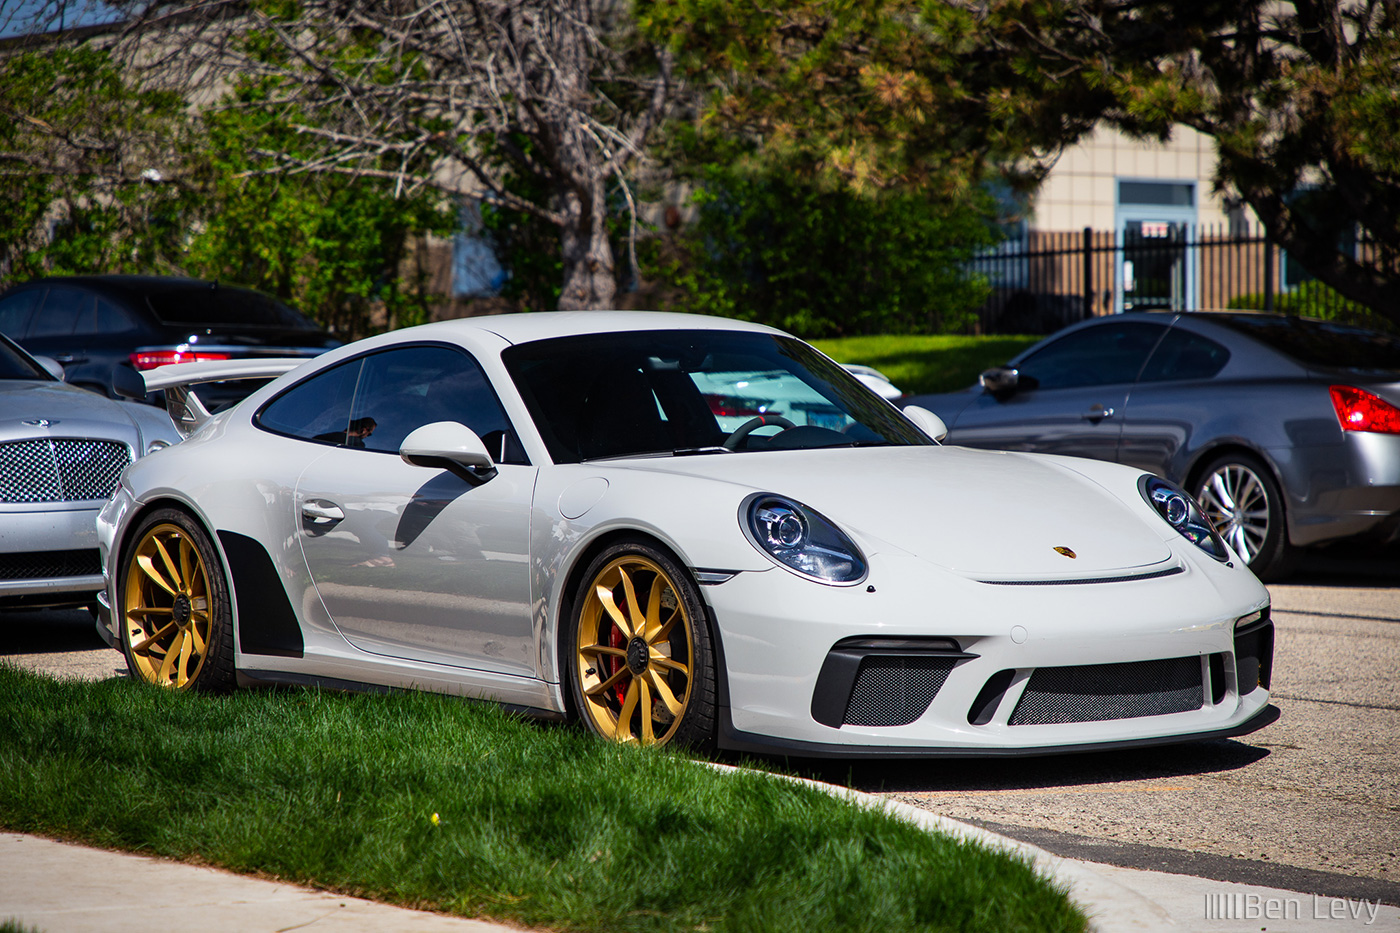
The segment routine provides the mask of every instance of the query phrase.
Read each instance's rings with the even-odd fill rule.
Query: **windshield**
[[[1393,336],[1345,324],[1292,316],[1213,314],[1207,319],[1219,322],[1250,336],[1308,366],[1365,371],[1400,371],[1400,340]]]
[[[7,338],[0,335],[0,380],[31,380],[54,381],[54,377],[35,362]]]
[[[757,333],[700,330],[637,332],[557,338],[510,347],[502,356],[556,463],[647,454],[681,455],[846,446],[919,445],[932,443],[889,405],[836,364],[797,339]]]

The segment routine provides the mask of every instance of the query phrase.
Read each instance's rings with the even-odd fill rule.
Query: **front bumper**
[[[75,508],[66,503],[61,506],[9,506],[0,512],[0,605],[16,607],[47,607],[90,604],[103,586],[94,520],[99,510],[94,506]]]
[[[1154,579],[1075,585],[997,586],[956,577],[905,554],[873,555],[868,585],[838,589],[804,581],[781,570],[743,574],[703,589],[714,613],[726,682],[720,690],[727,707],[720,743],[729,748],[827,755],[839,749],[859,755],[1017,755],[1165,743],[1249,732],[1271,722],[1267,685],[1270,657],[1249,662],[1237,659],[1236,624],[1267,624],[1268,593],[1248,571],[1177,555],[1179,573]],[[848,699],[823,694],[834,682],[822,673],[838,643],[872,639],[949,638],[958,649],[936,665],[942,678],[924,707],[924,696],[915,697],[913,717],[881,714],[843,717]],[[1076,722],[1027,712],[1022,702],[1032,691],[1055,707],[1054,689],[1068,690],[1069,705],[1087,698],[1090,718]],[[1108,691],[1133,694],[1125,699],[1047,685],[1067,672],[1109,684]],[[1179,681],[1160,690],[1112,687],[1139,675],[1156,678],[1164,673]],[[889,690],[904,690],[906,670],[896,663]],[[1257,637],[1246,650],[1258,656],[1262,649]]]

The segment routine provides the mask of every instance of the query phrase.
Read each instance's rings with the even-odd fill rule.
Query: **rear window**
[[[162,323],[181,326],[233,325],[247,327],[318,331],[317,325],[306,317],[272,297],[251,290],[221,286],[204,286],[159,291],[148,296],[149,305]]]
[[[1260,315],[1211,314],[1208,318],[1253,338],[1307,366],[1368,371],[1400,371],[1400,338],[1349,325],[1306,318]]]

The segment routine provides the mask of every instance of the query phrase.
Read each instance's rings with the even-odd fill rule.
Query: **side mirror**
[[[995,395],[1009,394],[1015,391],[1019,384],[1019,371],[1009,367],[993,367],[981,373],[979,377],[979,383],[986,391]]]
[[[940,417],[928,409],[913,405],[908,405],[903,410],[904,415],[929,437],[937,442],[943,441],[949,433],[946,425]]]
[[[112,368],[111,379],[113,389],[118,396],[129,399],[144,400],[148,394],[144,378],[135,370],[123,365],[117,365]]]
[[[498,473],[495,464],[481,439],[471,430],[458,422],[442,421],[423,425],[408,434],[400,446],[400,456],[406,463],[427,468],[446,469],[473,485],[479,485],[493,478]]]
[[[34,357],[34,360],[39,363],[42,368],[59,381],[66,381],[65,371],[62,365],[51,357],[39,355]]]

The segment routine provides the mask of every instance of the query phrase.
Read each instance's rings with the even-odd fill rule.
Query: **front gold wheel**
[[[228,623],[221,578],[216,578],[213,551],[199,529],[183,514],[165,509],[142,524],[126,554],[121,609],[123,639],[131,674],[147,682],[178,689],[221,686],[231,680],[231,649],[224,645]]]
[[[663,555],[632,548],[621,554],[604,553],[590,568],[579,596],[573,643],[575,698],[583,718],[594,732],[618,742],[651,745],[676,741],[693,744],[711,730],[708,643],[698,622],[698,601],[687,578]]]

